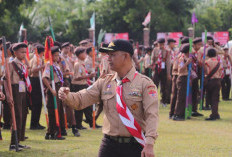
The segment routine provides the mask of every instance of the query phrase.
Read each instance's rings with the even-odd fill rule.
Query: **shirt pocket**
[[[127,106],[130,110],[133,115],[137,117],[142,117],[143,115],[143,108],[142,99],[142,95],[137,96],[129,95],[131,94],[127,94],[123,97],[125,97],[124,100],[125,98],[124,102],[125,102]]]
[[[111,93],[113,94],[110,94],[108,93],[112,91],[103,91],[103,93],[101,97],[102,103],[103,101],[103,106],[104,112],[109,113],[117,112],[116,111],[116,96],[115,94],[117,93],[113,92]]]

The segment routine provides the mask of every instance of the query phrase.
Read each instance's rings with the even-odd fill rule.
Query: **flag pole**
[[[200,111],[201,111],[203,107],[204,93],[204,70],[205,60],[206,50],[207,36],[207,31],[205,28],[205,32],[204,47],[204,51],[203,58],[202,69],[201,84],[201,90],[200,105]]]

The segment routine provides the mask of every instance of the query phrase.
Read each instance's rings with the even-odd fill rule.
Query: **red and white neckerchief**
[[[127,129],[128,131],[137,141],[139,143],[144,147],[145,145],[145,137],[140,126],[136,120],[135,119],[131,112],[124,101],[122,95],[123,97],[123,88],[122,84],[131,81],[127,78],[124,78],[121,83],[121,84],[118,85],[116,89],[116,103],[117,101],[116,107],[120,118],[122,122]],[[133,80],[137,75],[138,74],[136,71]]]
[[[86,75],[88,75],[88,72],[86,68],[85,69],[85,64],[82,64],[84,68]],[[92,84],[89,78],[87,78],[87,82],[89,86]]]
[[[23,73],[25,78],[25,82],[27,89],[28,92],[31,93],[32,89],[31,83],[28,75],[28,71],[23,64],[20,63],[20,64],[22,68]]]

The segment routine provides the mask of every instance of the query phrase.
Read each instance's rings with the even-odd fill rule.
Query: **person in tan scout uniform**
[[[133,47],[128,41],[119,39],[120,40],[115,40],[109,44],[108,48],[104,48],[109,54],[109,60],[111,69],[117,72],[116,74],[110,74],[103,78],[99,78],[94,84],[87,89],[82,90],[76,93],[70,93],[68,88],[61,88],[59,91],[59,97],[70,106],[78,110],[80,110],[89,106],[96,102],[103,101],[104,115],[103,129],[104,137],[99,152],[99,157],[130,157],[128,156],[139,157],[143,156],[150,157],[154,157],[154,152],[153,147],[154,143],[157,138],[158,110],[158,98],[157,89],[152,80],[136,71],[132,64]],[[144,148],[140,145],[126,127],[120,118],[121,114],[120,110],[117,110],[118,102],[118,98],[116,101],[116,95],[121,94],[115,90],[123,87],[120,100],[124,100],[126,105],[125,107],[131,112],[133,117],[138,123],[142,131],[145,135],[145,144]]]
[[[74,73],[73,68],[74,64],[70,58],[69,56],[70,50],[70,43],[68,42],[66,42],[61,45],[61,52],[60,59],[61,57],[60,64],[61,62],[60,66],[62,70],[64,81],[63,87],[69,87],[70,89],[71,83],[71,79],[73,71]],[[74,110],[66,105],[65,104],[64,109],[66,112],[67,118],[67,122],[72,129],[73,135],[79,137],[77,136],[81,136],[76,128],[76,123],[74,114]],[[67,134],[65,128],[61,128],[61,132],[62,136],[66,136]]]
[[[206,60],[205,65],[206,76],[208,81],[207,80],[206,91],[206,104],[207,102],[210,106],[211,104],[212,113],[209,118],[206,118],[206,120],[215,120],[220,119],[220,116],[218,112],[219,95],[221,84],[221,77],[223,68],[222,68],[221,64],[218,60],[216,54],[217,53],[215,49],[213,48],[211,48],[209,49],[207,54],[209,59]],[[210,76],[211,75],[213,76]]]
[[[199,88],[198,81],[199,83],[199,78],[201,78],[201,69],[199,63],[198,57],[200,48],[202,47],[202,38],[195,38],[193,41],[193,49],[192,54],[193,58],[192,67],[192,75],[191,73],[192,79],[191,77],[192,81],[192,116],[194,117],[203,116],[203,114],[198,113],[197,108],[198,108],[198,104]]]
[[[221,85],[222,85],[222,99],[225,100],[230,100],[229,98],[231,86],[231,63],[232,65],[231,61],[231,57],[228,53],[228,47],[224,47],[224,51],[225,51],[222,61],[224,70],[224,77],[223,77]]]
[[[86,69],[85,66],[85,62],[86,54],[85,49],[81,47],[77,47],[75,50],[75,53],[78,58],[78,62],[75,63],[74,68],[74,77],[72,81],[72,86],[71,91],[73,92],[77,92],[81,90],[89,87],[88,82],[89,80],[95,76],[95,73],[88,74]],[[77,127],[77,129],[86,129],[86,128],[82,126],[83,114],[84,113],[87,121],[90,127],[92,127],[93,122],[92,112],[92,106],[91,106],[81,110],[75,110],[75,115]]]
[[[36,44],[38,45],[35,45],[35,49],[37,49],[38,57],[37,54],[33,56],[33,57],[30,61],[31,71],[30,78],[33,90],[32,91],[31,95],[32,101],[32,105],[31,120],[30,129],[34,130],[39,129],[45,129],[45,127],[40,125],[39,122],[41,113],[42,105],[42,96],[40,83],[39,76],[39,71],[43,71],[44,67],[45,67],[43,61],[44,50],[44,46],[40,44]]]
[[[16,43],[13,48],[16,57],[13,61],[9,63],[9,70],[12,87],[14,106],[15,112],[15,116],[17,128],[17,132],[18,140],[20,141],[24,141],[25,139],[25,134],[26,122],[28,111],[27,103],[26,98],[26,85],[24,73],[27,69],[28,68],[23,62],[26,56],[26,51],[27,45],[24,43]],[[10,150],[15,150],[15,136],[12,135],[11,141]],[[24,146],[19,144],[19,148],[23,148],[27,149],[31,147],[27,146]]]
[[[57,100],[57,107],[59,115],[59,120],[60,126],[61,128],[65,128],[63,106],[61,101],[58,97],[58,91],[62,85],[63,83],[63,75],[60,67],[58,63],[60,55],[59,49],[60,50],[58,46],[55,46],[51,48],[52,57],[53,61],[53,70],[55,86],[56,90],[53,90],[52,87],[50,77],[50,63],[48,62],[45,66],[45,70],[44,70],[42,78],[43,78],[43,82],[47,89],[46,93],[47,95],[47,106],[48,112],[49,124],[45,138],[46,140],[51,139],[53,139],[64,140],[65,138],[61,136],[62,137],[57,137],[58,131],[56,127],[56,121],[55,116],[54,103],[53,96],[56,96]]]
[[[174,117],[174,113],[176,104],[177,94],[177,84],[178,72],[179,58],[180,58],[182,54],[181,55],[180,51],[182,47],[183,46],[181,46],[174,56],[174,58],[172,64],[172,88],[170,106],[169,119],[173,119]],[[183,39],[181,41],[181,45],[188,43],[189,43],[189,38],[184,37],[180,37]]]
[[[173,120],[180,121],[184,120],[185,112],[186,94],[187,84],[188,66],[192,61],[192,57],[189,58],[189,44],[184,44],[183,46],[182,44],[181,53],[182,53],[178,61],[178,70],[177,87],[177,98],[176,102],[174,115]]]
[[[150,47],[146,48],[146,54],[144,58],[144,64],[145,74],[147,77],[151,77],[152,70],[151,72],[152,69],[150,68],[152,67],[151,62],[151,55],[152,49],[153,48]]]
[[[167,80],[171,80],[171,75],[170,66],[171,60],[169,51],[165,48],[165,40],[166,39],[162,38],[158,40],[159,46],[159,47],[154,49],[152,53],[152,58],[153,64],[155,68],[155,73],[153,79],[153,80],[157,87],[159,86],[159,83],[161,83],[161,100],[162,106],[166,107],[169,102],[168,103],[166,90],[167,86]]]

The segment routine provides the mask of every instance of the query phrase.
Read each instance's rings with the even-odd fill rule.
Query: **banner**
[[[129,34],[127,33],[107,33],[105,34],[105,38],[104,42],[109,43],[113,40],[118,39],[130,40],[129,39]]]
[[[221,45],[225,45],[229,40],[229,32],[215,32],[214,34],[214,38],[215,42],[220,42]]]
[[[173,38],[175,41],[176,39],[176,41],[175,45],[179,45],[179,38],[183,36],[183,33],[181,32],[171,32],[169,33],[168,34],[168,38]]]
[[[176,45],[180,44],[179,43],[179,38],[183,36],[183,33],[181,32],[161,32],[157,33],[157,40],[161,38],[163,38],[167,41],[168,38],[174,38],[172,39],[176,40],[175,46]]]

